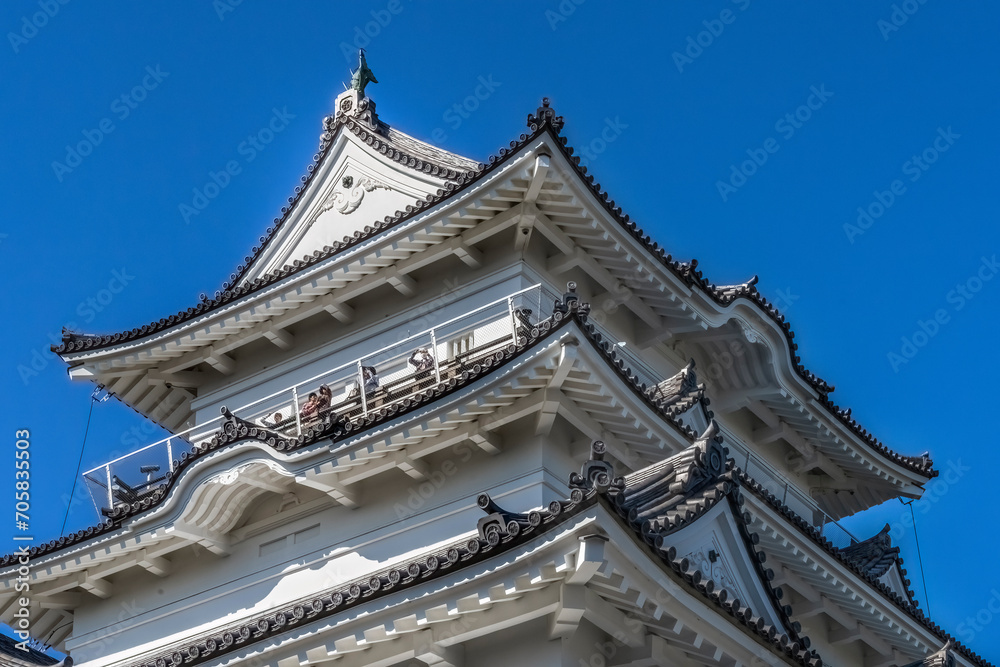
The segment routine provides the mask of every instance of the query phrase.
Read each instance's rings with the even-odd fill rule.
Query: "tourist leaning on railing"
[[[422,347],[415,350],[410,357],[408,361],[414,368],[415,373],[420,373],[433,370],[434,360],[432,353],[427,349]]]
[[[306,422],[314,420],[318,417],[318,412],[320,408],[320,400],[318,394],[314,392],[309,394],[307,401],[303,406],[300,412],[300,417],[303,422]]]

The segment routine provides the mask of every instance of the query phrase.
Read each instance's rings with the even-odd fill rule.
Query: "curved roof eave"
[[[610,345],[602,341],[599,333],[587,320],[589,305],[571,299],[565,304],[565,311],[557,311],[551,318],[540,323],[523,345],[505,350],[503,359],[483,366],[480,371],[466,373],[458,384],[430,389],[414,398],[410,406],[385,408],[355,423],[328,422],[296,438],[276,438],[274,433],[234,417],[230,421],[238,426],[230,434],[223,428],[203,450],[183,457],[161,486],[141,502],[128,506],[118,505],[108,520],[30,549],[32,559],[54,553],[94,538],[112,533],[128,522],[159,507],[172,493],[187,469],[203,457],[213,454],[219,450],[249,440],[256,440],[280,452],[293,452],[331,438],[335,440],[346,438],[427,405],[462,389],[503,367],[550,337],[571,321],[577,322],[586,339],[627,386],[686,441],[693,442],[698,434],[657,402],[623,363]],[[0,568],[16,565],[16,555],[0,556]]]
[[[335,244],[273,272],[266,277],[235,286],[225,285],[225,289],[213,299],[205,299],[195,307],[136,329],[106,336],[77,335],[64,332],[63,343],[51,349],[61,355],[108,347],[139,339],[207,314],[333,257],[413,218],[467,190],[518,154],[531,142],[546,132],[597,201],[617,223],[664,267],[690,289],[696,289],[722,308],[731,306],[739,300],[745,301],[756,311],[770,319],[786,336],[792,370],[818,393],[818,402],[847,428],[878,453],[904,468],[929,479],[937,475],[930,458],[901,455],[885,445],[851,416],[851,410],[841,408],[828,397],[834,388],[804,367],[799,356],[795,335],[784,315],[756,289],[756,276],[742,285],[721,287],[709,282],[698,268],[697,259],[687,262],[677,261],[623,212],[580,163],[561,131],[564,121],[549,107],[547,98],[535,113],[528,117],[530,134],[524,134],[494,155],[477,171],[459,175],[438,193],[374,224]],[[343,126],[371,137],[371,133],[355,121],[348,121]]]
[[[741,469],[738,475],[743,488],[749,489],[753,494],[784,518],[807,538],[846,567],[873,590],[932,633],[942,641],[955,643],[953,648],[978,667],[994,667],[991,663],[958,641],[939,625],[933,621],[919,608],[915,597],[907,587],[907,598],[900,595],[859,566],[850,556],[839,549],[818,530]]]

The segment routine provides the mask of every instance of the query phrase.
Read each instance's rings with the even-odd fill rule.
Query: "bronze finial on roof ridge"
[[[359,96],[365,97],[365,89],[368,83],[379,83],[371,69],[368,67],[365,56],[365,52],[362,47],[359,51],[359,65],[357,70],[352,71],[351,88],[359,93]]]

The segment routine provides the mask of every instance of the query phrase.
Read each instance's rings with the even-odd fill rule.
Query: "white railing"
[[[626,369],[636,376],[640,383],[644,384],[650,389],[665,379],[661,373],[648,364],[623,341],[619,340],[602,325],[591,320],[590,324],[602,335],[604,341],[611,345],[614,353],[625,361]]]
[[[391,404],[407,399],[471,368],[484,359],[502,350],[542,319],[549,316],[555,295],[538,284],[519,291],[384,347],[372,353],[326,371],[232,411],[239,418],[266,428],[281,436],[294,438],[331,416],[343,419],[357,419]],[[137,502],[150,493],[174,471],[182,454],[195,452],[219,430],[223,420],[221,416],[88,470],[83,476],[98,513],[119,503]]]
[[[859,541],[856,537],[836,520],[821,509],[815,501],[799,487],[793,484],[780,472],[764,459],[755,453],[738,437],[726,428],[720,425],[724,439],[737,466],[798,515],[809,522],[837,547],[845,547]]]

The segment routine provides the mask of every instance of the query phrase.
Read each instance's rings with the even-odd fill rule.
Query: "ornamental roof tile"
[[[685,412],[696,404],[704,399],[706,388],[704,384],[699,384],[694,370],[695,362],[693,358],[683,369],[673,376],[664,380],[650,388],[649,393],[659,407],[675,415]]]
[[[942,649],[935,653],[930,655],[923,659],[906,665],[905,667],[955,667],[956,662],[952,652],[952,641],[949,640]]]
[[[880,532],[872,537],[857,543],[839,549],[841,554],[852,561],[858,569],[873,577],[878,578],[884,575],[899,559],[899,548],[891,546],[890,525],[886,524]]]

